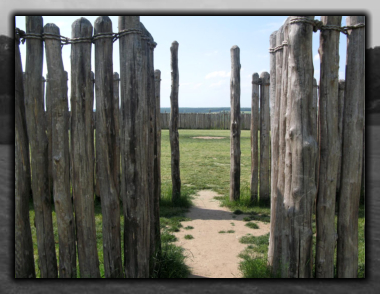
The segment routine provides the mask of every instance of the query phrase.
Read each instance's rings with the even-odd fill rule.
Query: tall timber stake
[[[156,170],[155,171],[156,177],[155,182],[156,188],[155,193],[156,191],[154,206],[155,213],[154,214],[155,219],[154,222],[155,223],[156,251],[159,255],[161,251],[160,224],[159,219],[159,208],[160,210],[159,202],[161,198],[161,138],[161,132],[160,109],[160,89],[161,73],[158,69],[154,71],[155,90],[156,110],[156,160],[157,162],[155,166]]]
[[[277,63],[277,52],[273,49],[281,45],[277,40],[277,35],[282,33],[282,27],[277,31],[273,32],[270,36],[270,105],[270,113],[271,135],[271,210],[270,223],[271,227],[270,234],[268,252],[268,261],[273,271],[277,272],[281,255],[281,237],[282,229],[281,231],[282,219],[282,209],[277,204],[283,203],[282,198],[278,199],[277,197],[278,163],[278,149],[279,143],[278,130],[279,112],[280,106],[277,100],[277,80],[281,81],[281,77],[280,72],[277,71],[277,65],[280,64],[280,59]]]
[[[348,29],[347,40],[346,72],[344,105],[343,130],[343,141],[341,175],[341,180],[339,198],[338,230],[337,259],[337,272],[338,278],[356,278],[358,270],[358,216],[362,171],[364,111],[365,87],[365,59],[365,28]],[[348,16],[346,20],[347,27],[366,22],[364,16]]]
[[[94,211],[94,159],[93,110],[93,84],[91,70],[91,40],[93,27],[89,21],[83,17],[72,23],[72,38],[81,38],[79,42],[71,45],[71,146],[73,178],[72,179],[72,186],[76,221],[78,252],[80,275],[83,278],[100,278],[98,254],[96,240],[96,233]]]
[[[175,202],[180,198],[181,192],[180,165],[179,140],[178,126],[179,122],[178,94],[179,90],[179,83],[178,60],[178,48],[179,44],[175,40],[170,48],[171,54],[171,71],[172,82],[170,100],[171,98],[171,107],[170,120],[169,131],[170,135],[171,155],[171,164],[172,186],[172,201]]]
[[[121,109],[121,129],[120,136],[122,172],[121,179],[121,197],[123,202],[124,224],[124,258],[125,278],[149,278],[150,244],[150,218],[148,214],[150,210],[149,189],[147,164],[148,156],[148,117],[146,87],[146,79],[143,79],[143,71],[147,71],[143,65],[140,23],[139,16],[119,16],[118,23],[120,37],[119,41],[120,51]]]
[[[260,203],[268,205],[270,202],[270,120],[269,97],[269,88],[270,76],[268,72],[263,72],[260,77],[261,79],[260,104]]]
[[[322,30],[320,34],[320,45],[319,49],[320,61],[320,87],[319,104],[320,138],[319,142],[320,156],[319,176],[319,180],[316,210],[316,225],[317,229],[316,244],[316,255],[315,266],[316,278],[334,278],[334,251],[337,237],[334,224],[335,220],[336,184],[338,164],[340,155],[338,127],[338,101],[339,83],[338,79],[339,69],[339,46],[340,32],[335,30]],[[321,20],[324,25],[331,25],[340,26],[342,17],[340,16],[321,16]],[[316,137],[316,121],[310,121],[315,130],[313,136]],[[311,118],[316,118],[316,112],[310,115]]]
[[[343,125],[344,104],[344,98],[345,80],[341,79],[340,81],[339,79],[339,84],[338,105],[338,128],[339,154],[342,154],[342,145]],[[337,190],[337,195],[339,195],[340,187],[341,171],[341,167],[342,157],[340,156],[339,158],[337,174],[337,185],[336,192]],[[338,197],[337,198],[337,202],[339,202]]]
[[[148,183],[152,183],[152,186],[149,190],[149,199],[148,214],[150,218],[149,222],[150,224],[150,267],[150,276],[153,274],[155,249],[155,215],[154,204],[156,187],[154,170],[157,163],[155,159],[155,135],[156,127],[155,125],[156,121],[155,116],[156,108],[155,104],[154,85],[153,51],[151,48],[154,42],[152,36],[142,23],[140,23],[140,28],[142,33],[141,38],[143,59],[144,77],[146,85],[144,89],[147,103],[148,125],[148,143],[147,147],[148,151]]]
[[[54,197],[55,210],[57,218],[59,242],[59,278],[77,278],[76,259],[75,226],[72,202],[71,203],[70,180],[69,172],[70,166],[68,128],[68,122],[67,118],[68,112],[67,79],[63,65],[60,41],[55,39],[45,39],[47,68],[49,75],[49,80],[51,111],[51,130],[52,144],[51,148],[52,152],[53,193]],[[54,24],[46,24],[44,28],[44,33],[60,35],[60,29]]]
[[[26,39],[26,60],[25,73],[26,77],[25,90],[25,108],[27,128],[31,152],[31,170],[33,197],[34,204],[38,251],[39,257],[39,266],[42,278],[57,278],[58,274],[57,269],[57,263],[54,238],[51,205],[51,196],[49,192],[48,169],[48,141],[46,133],[46,126],[41,81],[43,62],[43,41],[40,39]],[[41,35],[43,31],[43,20],[41,16],[26,16],[26,33]]]
[[[240,160],[241,156],[240,143],[240,67],[241,69],[240,60],[240,51],[239,47],[235,45],[230,49],[231,55],[231,69],[230,92],[231,116],[230,139],[231,164],[230,171],[230,200],[233,201],[240,199]]]
[[[119,162],[116,157],[115,151],[118,134],[115,127],[115,113],[118,114],[118,108],[114,108],[113,69],[112,56],[113,52],[112,31],[112,22],[108,16],[100,16],[95,20],[94,27],[94,36],[109,36],[104,38],[95,39],[95,73],[96,81],[95,85],[96,95],[96,147],[97,169],[97,179],[99,184],[103,221],[103,242],[104,272],[106,278],[116,278],[123,277],[123,271],[121,257],[120,222],[120,217],[119,198],[117,188],[117,180],[114,173]]]
[[[33,246],[30,223],[29,212],[29,203],[31,186],[29,154],[29,145],[26,127],[25,114],[24,93],[22,67],[20,50],[19,49],[19,37],[17,34],[15,37],[15,123],[15,278],[36,278],[35,270]]]
[[[114,176],[115,187],[117,191],[117,194],[120,200],[120,123],[119,92],[119,80],[120,82],[119,74],[115,71],[113,74],[113,110],[115,130],[116,142],[114,148],[115,156],[113,156],[114,163],[113,178]]]
[[[312,42],[313,26],[304,21],[313,21],[314,15],[305,17],[291,17],[290,22],[289,35],[288,39],[289,47],[288,72],[288,99],[291,99],[292,111],[289,118],[289,146],[292,158],[291,163],[291,172],[285,174],[285,181],[290,183],[290,189],[285,188],[284,203],[285,218],[283,232],[288,238],[281,246],[286,259],[281,260],[286,272],[283,276],[287,277],[308,278],[312,276],[312,210],[316,195],[315,174],[315,168],[317,152],[316,138],[312,136],[309,113],[313,98],[313,73]]]
[[[251,112],[251,146],[251,202],[253,203],[257,202],[258,198],[258,181],[259,167],[258,146],[258,142],[259,120],[259,74],[255,72],[252,76],[252,89]]]

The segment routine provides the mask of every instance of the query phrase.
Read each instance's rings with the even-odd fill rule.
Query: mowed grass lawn
[[[210,189],[220,194],[221,204],[227,206],[233,211],[245,213],[251,218],[255,216],[257,220],[269,221],[270,207],[249,206],[251,162],[250,131],[246,130],[241,131],[241,201],[233,203],[228,200],[230,181],[230,130],[179,130],[180,160],[180,173],[182,185],[181,192],[184,200],[179,208],[171,205],[171,167],[169,130],[162,130],[161,141],[161,166],[162,198],[160,210],[160,222],[162,231],[161,238],[165,259],[162,263],[158,273],[153,277],[187,277],[189,270],[183,263],[184,258],[181,249],[172,244],[175,239],[173,232],[181,228],[180,222],[185,220],[184,215],[189,206],[189,200],[198,190]],[[258,266],[254,256],[260,253],[265,260],[268,243],[266,240],[259,248],[255,243],[248,245],[247,249],[241,256],[242,260],[241,267],[244,277],[268,277],[271,275],[263,274],[265,270],[265,262]],[[101,206],[100,202],[95,202],[95,212],[96,230],[101,276],[104,276],[103,259],[102,222]],[[364,223],[364,206],[361,205],[359,221],[359,270],[363,275],[365,262]],[[39,270],[37,264],[38,256],[36,234],[34,224],[34,209],[31,201],[30,210],[37,277],[39,277]],[[58,253],[58,233],[55,213],[53,208],[54,235],[56,244],[57,260],[59,260]],[[120,210],[121,222],[121,242],[123,242],[123,227],[124,221]],[[225,137],[222,139],[196,139],[192,137]],[[315,225],[313,229],[315,234]]]
[[[180,162],[180,170],[181,182],[184,187],[191,187],[196,190],[207,189],[211,189],[223,195],[229,195],[230,171],[230,130],[179,130]],[[241,190],[250,189],[251,158],[250,135],[250,130],[243,130],[241,133]],[[162,130],[161,159],[161,177],[163,186],[171,185],[171,168],[169,130]],[[224,139],[195,139],[192,137],[224,137]]]

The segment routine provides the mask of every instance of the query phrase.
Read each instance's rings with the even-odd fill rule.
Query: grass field
[[[249,206],[250,190],[250,170],[251,166],[250,143],[250,130],[241,130],[241,200],[236,203],[230,202],[228,198],[229,193],[230,165],[230,130],[179,130],[180,158],[180,173],[182,185],[182,202],[176,206],[171,203],[171,178],[169,130],[162,130],[161,159],[162,193],[160,205],[160,223],[162,231],[162,245],[164,258],[160,262],[153,276],[162,278],[171,277],[177,278],[186,277],[190,271],[184,263],[184,258],[181,248],[174,246],[175,237],[172,233],[181,228],[181,221],[185,221],[184,214],[191,205],[191,198],[198,190],[207,189],[213,190],[221,195],[219,199],[222,205],[228,207],[237,214],[246,213],[246,221],[257,220],[268,222],[270,218],[270,207]],[[244,277],[271,277],[270,273],[266,267],[266,254],[268,247],[268,236],[255,240],[250,237],[242,242],[248,242],[246,250],[240,255],[241,261],[240,267]],[[102,219],[100,203],[96,202],[95,207],[96,228],[101,275],[104,276],[103,261],[102,226]],[[359,229],[359,269],[360,277],[364,275],[365,256],[364,235],[364,206],[360,208]],[[38,259],[37,244],[34,224],[34,210],[31,202],[30,209],[35,258]],[[58,258],[58,237],[55,213],[53,212],[54,230],[57,256]],[[205,140],[192,138],[201,136],[224,137],[224,139]],[[121,237],[123,230],[123,217],[121,217]],[[36,272],[39,277],[38,267],[36,262]]]

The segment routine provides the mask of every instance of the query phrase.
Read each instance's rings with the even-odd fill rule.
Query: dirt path
[[[187,256],[186,263],[191,269],[192,273],[191,278],[240,278],[241,274],[238,269],[238,265],[241,260],[237,255],[248,246],[239,242],[240,238],[249,233],[255,236],[264,235],[268,233],[270,229],[270,224],[256,221],[260,229],[252,229],[245,226],[246,222],[242,220],[245,215],[236,215],[234,219],[232,212],[224,207],[220,207],[220,202],[213,198],[219,195],[213,191],[203,190],[198,192],[193,201],[194,205],[185,216],[192,219],[192,221],[182,222],[183,228],[174,234],[178,239],[175,244],[181,246],[185,249],[185,255]],[[188,234],[192,235],[194,239],[188,240],[183,237]],[[187,230],[183,229],[188,226],[191,226],[195,229]],[[228,229],[236,232],[227,234]],[[225,231],[226,233],[219,233],[219,231]]]

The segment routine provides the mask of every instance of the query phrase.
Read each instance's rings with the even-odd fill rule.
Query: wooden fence
[[[221,112],[219,113],[179,113],[179,117],[178,128],[181,129],[223,129],[227,130],[230,129],[230,112]],[[241,129],[246,130],[250,129],[251,114],[241,113]],[[160,113],[161,123],[161,129],[168,129],[169,125],[170,113]]]
[[[148,277],[152,275],[160,248],[159,203],[159,135],[159,96],[154,92],[157,87],[154,75],[153,59],[155,43],[152,36],[140,21],[139,16],[119,16],[118,33],[112,33],[112,21],[106,16],[98,17],[93,25],[83,17],[73,22],[71,38],[61,37],[59,28],[54,24],[43,25],[42,16],[26,16],[26,32],[16,29],[15,46],[16,83],[15,124],[15,178],[16,217],[15,222],[15,277],[20,278],[36,277],[28,208],[31,191],[33,196],[38,253],[38,266],[42,278],[77,278],[76,259],[78,254],[80,277],[100,278],[99,263],[104,263],[104,277]],[[96,190],[100,197],[102,210],[103,260],[99,260],[96,239],[93,195]],[[60,46],[71,45],[71,112],[68,111],[67,74],[64,70]],[[112,72],[113,42],[119,38],[120,52],[120,77]],[[53,196],[58,227],[59,247],[58,266],[53,233],[51,196]],[[124,216],[124,248],[121,248],[119,199],[122,200]],[[48,71],[46,82],[46,113],[44,102],[45,81],[42,77],[44,44]],[[21,39],[26,42],[26,64],[22,66],[19,48]],[[91,60],[92,46],[95,50],[95,76],[91,69]],[[97,111],[93,113],[95,93]],[[27,151],[30,145],[30,157]],[[119,80],[121,85],[119,96]]]
[[[364,16],[347,16],[347,27],[341,27],[341,16],[322,16],[320,21],[314,21],[314,16],[292,16],[270,37],[271,99],[271,131],[272,135],[271,182],[271,229],[268,254],[268,259],[274,273],[286,277],[313,277],[312,271],[314,259],[312,253],[313,240],[312,221],[313,210],[316,205],[316,239],[315,278],[334,278],[334,250],[337,245],[337,277],[357,277],[358,263],[358,212],[361,182],[362,181],[364,112]],[[319,51],[321,64],[320,73],[319,98],[316,102],[316,84],[313,80],[313,73],[312,37],[313,31],[321,30]],[[338,75],[339,65],[339,39],[341,31],[347,35],[346,82],[339,87]],[[334,225],[336,200],[339,207],[337,234]],[[341,183],[336,185],[338,177]],[[336,196],[337,186],[340,192]]]

